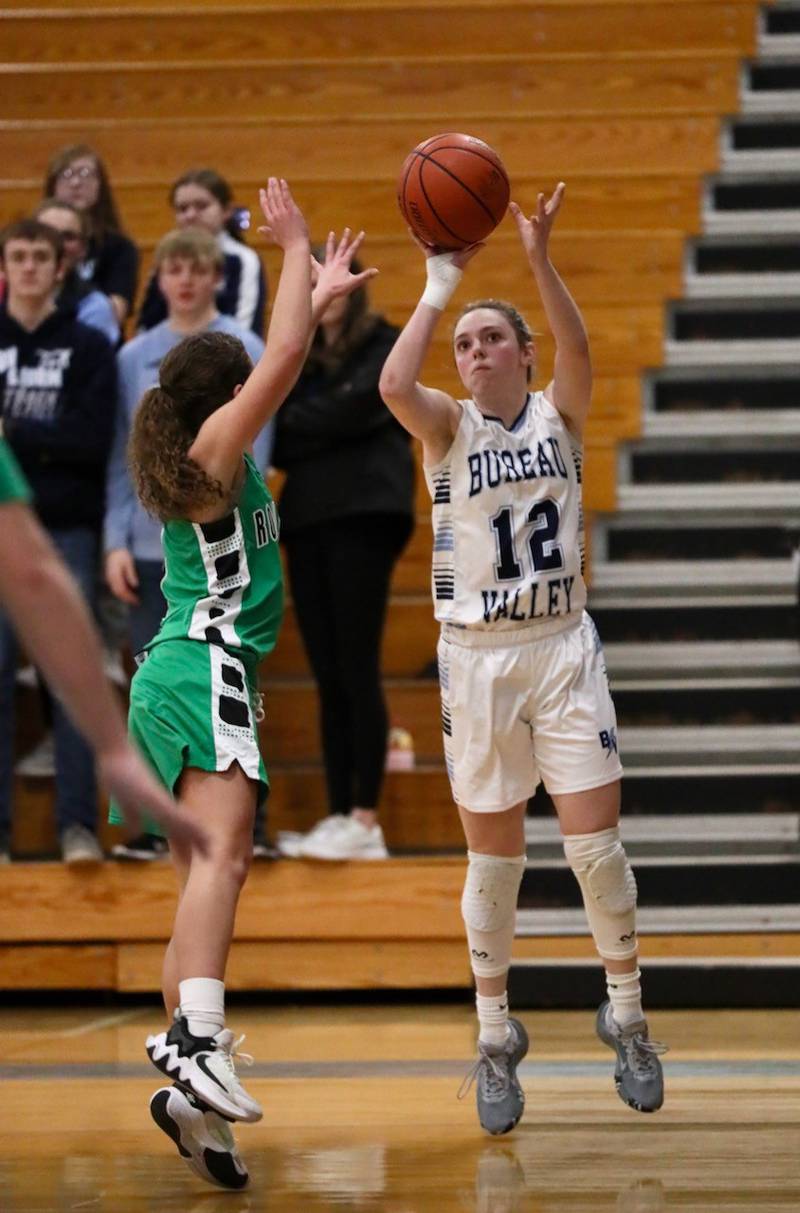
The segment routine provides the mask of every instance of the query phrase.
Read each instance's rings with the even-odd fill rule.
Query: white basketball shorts
[[[609,688],[601,642],[592,619],[584,611],[575,624],[553,634],[532,637],[534,628],[495,633],[443,626],[437,649],[446,765],[456,803],[474,812],[500,812],[531,797],[542,780],[549,793],[571,793],[601,787],[622,777],[622,767],[618,753],[616,716]]]

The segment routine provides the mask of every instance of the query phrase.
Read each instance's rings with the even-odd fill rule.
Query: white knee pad
[[[565,836],[564,849],[567,860],[579,883],[590,927],[600,956],[607,959],[626,959],[635,955],[637,948],[635,913],[637,897],[636,881],[620,839],[618,826],[591,834]]]
[[[509,967],[514,934],[518,894],[526,861],[526,855],[511,858],[486,855],[468,851],[468,866],[461,907],[466,928],[472,971],[478,977],[493,977],[503,975]]]

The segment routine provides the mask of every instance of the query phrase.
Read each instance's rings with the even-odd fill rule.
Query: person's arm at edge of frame
[[[103,671],[100,644],[87,607],[73,579],[27,505],[21,502],[0,503],[0,600],[23,643],[96,752],[101,779],[122,808],[129,829],[139,829],[141,812],[157,820],[167,833],[205,852],[208,838],[162,788],[129,743],[121,709]]]

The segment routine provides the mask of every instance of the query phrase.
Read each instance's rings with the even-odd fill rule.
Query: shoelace
[[[628,1064],[631,1070],[637,1077],[650,1076],[655,1072],[653,1058],[665,1054],[668,1050],[668,1046],[661,1042],[655,1041],[643,1036],[639,1033],[633,1033],[629,1040],[624,1040]]]
[[[263,722],[265,718],[264,699],[263,695],[259,692],[253,692],[251,698],[251,703],[255,719],[257,723]]]
[[[238,1081],[234,1064],[234,1060],[240,1061],[247,1067],[254,1065],[254,1057],[247,1053],[243,1053],[239,1051],[239,1047],[246,1038],[244,1034],[234,1041],[231,1033],[231,1038],[229,1042],[223,1043],[218,1041],[218,1049],[222,1056],[226,1067],[229,1071],[232,1077]]]
[[[478,1059],[469,1070],[462,1083],[456,1096],[460,1100],[466,1096],[483,1068],[486,1072],[486,1094],[489,1099],[498,1098],[505,1094],[508,1084],[508,1071],[491,1056],[480,1052]]]

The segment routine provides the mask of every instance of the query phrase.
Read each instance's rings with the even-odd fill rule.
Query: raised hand
[[[520,207],[513,200],[508,206],[517,225],[523,246],[530,261],[547,258],[549,236],[563,199],[566,187],[564,182],[559,182],[550,199],[545,203],[545,195],[539,192],[535,212],[527,219]]]
[[[322,263],[312,256],[312,279],[314,286],[314,296],[318,299],[330,300],[348,295],[378,274],[377,268],[372,267],[355,274],[351,271],[351,264],[365,237],[364,230],[360,231],[355,237],[351,237],[351,229],[345,228],[338,244],[334,232],[329,232],[326,242],[324,257]]]
[[[471,259],[485,247],[485,242],[477,242],[458,250],[444,250],[437,246],[427,244],[419,238],[410,226],[407,229],[413,241],[427,258],[439,256],[446,256],[451,264],[462,270]]]
[[[267,187],[259,190],[259,199],[266,224],[258,228],[259,232],[265,235],[285,251],[297,243],[308,243],[309,238],[307,225],[304,216],[294,200],[288,185],[284,178],[269,177]]]

